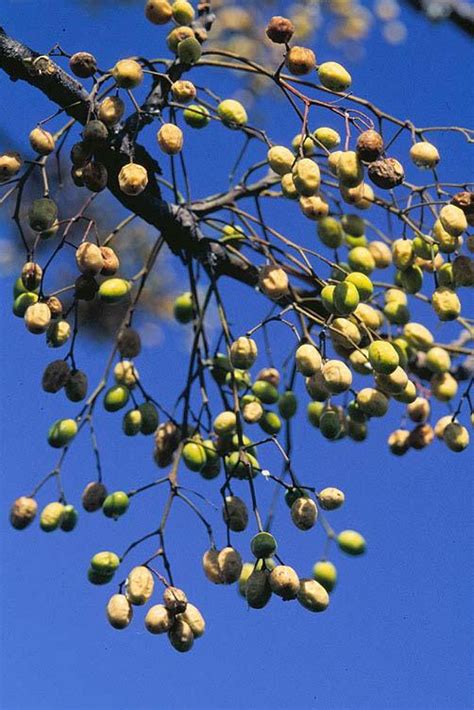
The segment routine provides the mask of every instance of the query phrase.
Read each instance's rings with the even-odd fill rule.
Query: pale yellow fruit
[[[426,141],[420,141],[412,146],[410,150],[410,158],[417,167],[424,169],[434,169],[439,162],[440,158],[438,150],[434,145]]]
[[[148,174],[145,168],[137,164],[131,163],[122,167],[118,177],[119,186],[122,192],[130,196],[135,196],[141,193],[146,187],[148,183]]]
[[[281,267],[269,264],[260,268],[259,275],[259,287],[262,292],[271,299],[278,300],[289,293],[289,282],[287,274]]]
[[[182,150],[184,139],[183,133],[179,127],[171,123],[166,123],[162,125],[157,134],[158,144],[163,152],[169,155],[176,155]]]
[[[131,570],[126,581],[126,595],[131,604],[138,605],[142,605],[146,603],[153,593],[154,585],[154,580],[153,575],[149,569],[143,566],[137,566]]]

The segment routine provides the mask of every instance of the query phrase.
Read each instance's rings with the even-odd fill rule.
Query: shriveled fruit
[[[106,607],[106,615],[109,622],[113,628],[121,630],[127,627],[131,622],[133,615],[133,610],[126,596],[122,594],[114,594],[109,600]]]
[[[327,487],[320,491],[318,495],[318,499],[321,507],[325,510],[334,510],[340,508],[343,504],[345,500],[345,496],[343,492],[339,489],[334,487]]]
[[[161,604],[155,604],[147,612],[144,621],[145,626],[148,631],[153,634],[158,634],[167,633],[171,628],[174,622],[174,620],[165,606]]]
[[[181,619],[177,619],[168,633],[168,637],[173,648],[180,652],[187,652],[192,648],[194,641],[194,636],[190,627],[186,622]]]
[[[277,565],[271,572],[269,578],[269,582],[272,592],[279,596],[285,601],[295,599],[299,591],[300,585],[300,581],[297,574],[294,569],[289,566],[283,565]]]
[[[70,369],[67,363],[63,360],[55,360],[47,365],[42,377],[42,387],[45,392],[52,393],[56,393],[62,389],[68,380],[70,373]]]
[[[309,343],[304,343],[297,348],[295,355],[295,361],[297,370],[307,377],[312,375],[321,370],[322,364],[322,358],[317,348],[313,345]]]
[[[247,528],[248,522],[248,511],[245,502],[236,495],[225,496],[225,501],[222,510],[223,521],[228,525],[231,530],[235,532],[242,532]]]
[[[154,580],[153,575],[147,567],[143,566],[137,566],[132,569],[127,577],[125,588],[126,590],[126,595],[131,604],[136,605],[143,605],[149,600],[153,592],[154,586]]]
[[[117,96],[108,96],[99,105],[98,115],[103,124],[109,127],[118,123],[121,119],[125,110],[125,103]]]
[[[316,66],[316,57],[313,51],[308,48],[297,46],[293,46],[287,53],[285,62],[288,69],[291,74],[299,76],[310,73]]]
[[[100,249],[97,245],[90,242],[83,242],[78,248],[75,255],[77,267],[81,273],[88,275],[97,275],[102,269],[104,264],[102,254]]]
[[[289,293],[289,283],[287,274],[281,267],[272,265],[264,265],[259,272],[259,287],[262,292],[271,299],[278,300]]]
[[[173,614],[181,614],[186,610],[188,601],[187,602],[187,597],[184,591],[174,586],[167,586],[163,593],[163,604],[168,611]]]
[[[370,164],[368,168],[368,174],[370,179],[381,189],[391,189],[399,185],[403,182],[405,174],[403,166],[398,160],[389,157],[380,159]]]
[[[329,604],[329,595],[323,585],[316,581],[311,579],[301,579],[297,599],[302,606],[312,612],[320,612],[325,610]]]
[[[218,552],[215,548],[211,548],[204,553],[202,560],[202,564],[204,572],[206,576],[209,580],[215,584],[223,584],[223,580],[221,570],[219,566],[218,559]]]
[[[36,515],[38,507],[37,503],[32,497],[22,496],[15,500],[10,509],[10,522],[13,527],[18,530],[22,530],[29,526],[33,521]]]
[[[51,502],[44,507],[40,515],[40,526],[43,531],[48,532],[56,530],[59,526],[61,522],[64,511],[64,505],[59,502]]]
[[[181,129],[173,123],[165,123],[160,128],[157,135],[158,144],[163,152],[169,155],[176,155],[182,150],[184,138]]]
[[[388,440],[388,445],[392,453],[398,456],[404,455],[408,451],[410,447],[410,432],[405,429],[397,429],[389,435]]]
[[[315,524],[317,519],[318,513],[317,507],[315,503],[312,499],[304,497],[299,497],[293,504],[291,508],[291,516],[294,523],[299,529],[305,531],[311,529]]]
[[[88,512],[95,512],[101,508],[107,496],[107,490],[103,484],[99,482],[89,482],[83,491],[81,498],[83,508]]]
[[[233,547],[225,547],[218,553],[217,560],[220,572],[222,583],[227,584],[231,584],[235,582],[239,579],[242,567],[242,560],[240,554]]]
[[[142,193],[145,189],[148,183],[148,175],[147,170],[142,166],[134,163],[130,163],[122,167],[118,176],[118,180],[119,186],[122,192],[129,196],[136,196]]]
[[[257,346],[254,340],[248,337],[242,336],[233,342],[230,348],[230,360],[233,367],[241,369],[249,369],[254,363],[258,354]]]
[[[357,143],[357,153],[360,159],[364,162],[370,163],[378,159],[383,152],[384,148],[383,138],[378,132],[372,129],[370,129],[363,132],[358,136]]]
[[[292,37],[295,31],[295,27],[292,21],[286,17],[278,16],[273,16],[267,25],[265,31],[268,38],[273,42],[277,44],[288,44]]]
[[[245,596],[248,604],[251,608],[260,609],[266,606],[270,599],[272,594],[272,590],[270,584],[268,571],[255,569],[248,578],[245,585]]]
[[[187,624],[193,633],[194,638],[196,639],[201,637],[206,629],[206,623],[203,616],[197,607],[188,602],[185,611],[177,617]]]
[[[90,52],[81,51],[72,55],[69,61],[70,68],[73,73],[80,78],[88,78],[94,75],[97,70],[97,65],[95,57]]]

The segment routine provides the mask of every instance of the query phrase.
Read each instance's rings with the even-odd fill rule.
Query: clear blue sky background
[[[11,279],[0,280],[2,454],[0,537],[2,563],[1,606],[0,706],[5,710],[81,709],[148,710],[155,708],[197,710],[319,708],[327,710],[466,710],[473,707],[472,665],[473,601],[472,565],[473,553],[472,484],[468,452],[458,457],[437,443],[421,454],[413,451],[401,460],[389,455],[385,442],[388,431],[396,426],[400,407],[390,422],[374,423],[366,446],[345,442],[333,446],[302,424],[296,438],[295,466],[302,478],[318,486],[337,485],[346,491],[347,505],[333,516],[335,528],[356,527],[368,539],[368,554],[359,560],[334,556],[341,578],[328,612],[320,615],[305,613],[299,605],[274,601],[262,612],[248,610],[234,588],[214,587],[204,579],[199,560],[208,540],[198,521],[184,509],[171,518],[168,537],[176,578],[209,621],[207,632],[188,655],[178,655],[164,639],[147,634],[143,626],[141,609],[127,631],[115,632],[105,621],[104,608],[111,589],[90,586],[84,578],[90,557],[98,549],[124,550],[128,542],[153,528],[166,492],[154,491],[133,502],[128,515],[115,524],[100,515],[83,515],[74,534],[41,535],[36,526],[20,534],[7,525],[9,502],[26,491],[55,464],[56,456],[46,444],[45,433],[51,420],[76,412],[61,393],[56,398],[42,393],[38,382],[51,353],[11,315]],[[366,59],[351,67],[355,92],[420,125],[472,125],[472,52],[466,39],[447,25],[432,27],[405,11],[409,32],[407,43],[397,48],[387,46],[375,32]],[[39,50],[47,50],[57,41],[70,50],[88,49],[98,56],[104,68],[121,56],[161,54],[160,30],[144,22],[140,8],[112,8],[92,16],[77,2],[2,0],[1,21],[9,32]],[[101,415],[98,426],[108,487],[130,489],[157,476],[147,439],[122,440],[119,416]],[[138,363],[143,378],[166,404],[174,401],[186,368],[186,342],[177,326],[166,326],[166,344],[156,353],[148,350]],[[51,113],[49,104],[24,85],[13,85],[0,74],[1,127],[25,138],[35,121]],[[308,575],[322,548],[322,537],[291,530],[281,506],[280,548],[286,561]],[[214,188],[219,176],[219,156],[228,143],[228,131],[217,129],[214,148],[194,148],[191,170],[198,180],[197,195]],[[94,477],[93,459],[84,436],[75,444],[65,469],[66,491],[76,502],[85,483]],[[473,163],[461,138],[453,136],[450,143],[440,141],[446,178],[472,179]],[[238,287],[234,288],[231,316],[243,329],[258,321],[261,312],[248,310],[248,295]],[[80,361],[87,365],[92,381],[99,378],[107,348],[86,341],[80,345]],[[283,112],[277,121],[267,120],[271,137],[288,140],[298,129]],[[319,60],[343,58],[321,39],[317,45]],[[55,494],[52,486],[39,497],[42,505]],[[248,536],[234,542],[247,556]],[[215,486],[208,484],[208,495],[218,502]],[[130,559],[138,564],[147,551]],[[276,466],[276,459],[269,454],[268,466]],[[328,120],[315,116],[316,125]]]

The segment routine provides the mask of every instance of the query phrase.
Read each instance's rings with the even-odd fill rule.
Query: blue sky
[[[56,459],[44,438],[50,422],[74,411],[61,393],[55,397],[42,393],[39,383],[50,354],[42,339],[27,334],[21,321],[11,315],[11,277],[0,280],[1,328],[0,364],[2,395],[0,551],[2,555],[0,705],[5,710],[165,709],[208,710],[319,708],[330,710],[464,710],[474,705],[472,682],[473,582],[469,573],[473,558],[472,483],[468,452],[458,457],[439,444],[399,459],[388,454],[385,439],[398,418],[374,423],[367,444],[329,444],[302,422],[296,434],[295,469],[318,486],[335,485],[345,490],[347,504],[332,516],[335,527],[360,529],[368,540],[368,555],[355,560],[335,554],[340,580],[327,612],[316,616],[275,599],[262,613],[247,609],[234,588],[213,587],[205,580],[199,562],[208,541],[199,521],[182,508],[171,518],[168,537],[176,578],[209,622],[207,632],[190,654],[178,655],[166,642],[145,632],[141,608],[127,631],[115,632],[105,621],[104,608],[111,589],[90,586],[85,577],[89,559],[99,548],[123,551],[129,541],[151,530],[163,504],[164,491],[153,491],[134,501],[127,516],[115,523],[99,515],[83,515],[73,534],[42,535],[35,526],[21,534],[8,527],[8,505],[53,467]],[[432,27],[405,11],[409,32],[406,44],[390,48],[375,32],[364,61],[348,66],[354,77],[354,90],[401,117],[409,117],[418,125],[473,125],[472,83],[467,76],[473,53],[466,39],[446,25]],[[1,20],[7,31],[39,50],[47,50],[58,40],[67,50],[92,50],[105,68],[130,53],[155,56],[161,52],[160,30],[144,22],[140,8],[111,8],[91,16],[78,3],[3,0]],[[120,434],[120,416],[101,414],[97,425],[108,487],[129,489],[156,478],[149,438],[126,440]],[[179,327],[168,325],[159,351],[146,350],[137,363],[143,380],[151,383],[164,403],[172,402],[185,377],[187,341]],[[9,101],[0,128],[26,137],[36,120],[52,113],[47,101],[25,85],[13,85],[0,74],[0,95]],[[219,159],[230,135],[219,127],[213,144],[204,143],[191,149],[191,170],[198,196],[216,188],[226,168],[220,172]],[[306,575],[322,551],[322,538],[291,529],[282,505],[280,548],[285,559]],[[94,462],[85,436],[76,442],[64,470],[68,497],[77,502],[84,484],[94,477]],[[445,178],[472,179],[473,162],[461,137],[439,140]],[[261,318],[261,309],[242,286],[225,287],[236,329],[250,327]],[[92,379],[98,379],[109,347],[84,340],[78,352]],[[288,141],[298,129],[283,111],[274,121],[267,101],[262,104],[271,138]],[[344,58],[321,38],[315,47],[320,61]],[[218,502],[216,487],[203,481],[199,489]],[[248,534],[235,544],[248,557]],[[43,504],[54,495],[52,487],[39,498]],[[277,466],[277,458],[268,454],[268,467]],[[176,266],[177,281],[186,277]],[[139,553],[130,562],[138,564],[143,558]],[[209,510],[209,516],[218,523],[218,514]]]

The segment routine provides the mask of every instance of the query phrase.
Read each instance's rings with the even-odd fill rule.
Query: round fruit
[[[199,129],[206,127],[209,123],[211,119],[210,114],[207,108],[203,106],[196,104],[190,104],[183,112],[183,117],[185,122],[190,126],[194,128]]]
[[[131,622],[133,615],[133,610],[126,596],[122,594],[114,594],[109,600],[107,604],[106,611],[107,618],[112,627],[119,630],[127,627]]]
[[[115,553],[108,551],[104,551],[95,554],[92,558],[90,564],[91,569],[101,574],[110,574],[115,572],[118,568],[120,564],[120,558]]]
[[[169,155],[176,155],[182,150],[184,138],[181,129],[173,123],[166,123],[162,125],[157,134],[157,138],[160,149],[165,153]]]
[[[391,374],[399,365],[400,359],[396,350],[391,343],[381,340],[371,342],[368,349],[368,355],[370,363],[376,372],[384,374]]]
[[[152,595],[154,587],[154,577],[150,570],[144,566],[137,566],[132,569],[127,578],[125,586],[127,598],[132,605],[143,605],[149,600]]]
[[[325,510],[334,510],[340,508],[343,504],[345,500],[345,496],[343,492],[339,489],[332,487],[327,487],[319,492],[318,497],[319,502],[321,507]]]
[[[314,580],[323,586],[327,592],[331,592],[336,585],[337,579],[337,570],[333,563],[325,560],[317,561],[313,568],[313,576]]]
[[[285,17],[279,16],[273,16],[270,20],[266,28],[266,35],[271,41],[277,44],[288,44],[292,37],[295,31],[295,27],[291,20]]]
[[[48,433],[48,444],[54,448],[61,448],[67,446],[77,434],[78,429],[77,422],[72,419],[61,419],[54,422],[50,427]]]
[[[176,298],[173,306],[174,316],[177,321],[183,324],[186,324],[192,321],[194,313],[194,304],[193,297],[191,292],[185,292]]]
[[[128,402],[130,397],[130,393],[128,388],[122,385],[115,385],[108,389],[104,396],[103,403],[105,410],[110,412],[114,412],[124,407]]]
[[[343,530],[337,537],[337,542],[340,549],[348,554],[355,556],[365,553],[366,548],[366,542],[362,535],[356,531],[352,530]]]
[[[316,66],[316,57],[314,53],[311,49],[293,45],[287,53],[285,61],[288,69],[291,74],[298,76],[304,75],[310,73]]]
[[[304,497],[299,497],[294,502],[291,508],[291,516],[295,526],[304,531],[311,529],[315,524],[317,519],[318,513],[317,507],[315,503],[312,499]]]
[[[143,70],[140,64],[136,61],[132,59],[124,59],[117,62],[111,71],[111,73],[117,84],[120,88],[131,89],[135,88],[142,83],[144,75],[143,74]]]
[[[117,518],[125,513],[129,506],[129,497],[124,491],[116,491],[106,496],[102,505],[102,509],[105,516],[111,518]]]
[[[279,596],[285,601],[295,599],[299,591],[300,585],[300,581],[297,574],[293,568],[285,565],[277,565],[271,572],[269,578],[269,582],[272,592]]]
[[[37,127],[30,132],[29,139],[30,144],[33,150],[40,155],[49,155],[55,149],[55,141],[53,135],[49,132],[40,127]]]
[[[63,514],[62,519],[60,525],[61,530],[68,532],[72,531],[76,527],[78,520],[78,514],[74,506],[70,505],[65,505]]]
[[[166,633],[171,629],[173,622],[173,618],[168,611],[165,606],[161,604],[151,606],[147,613],[144,621],[146,629],[153,634],[159,634]]]
[[[142,193],[148,185],[148,175],[147,170],[142,166],[134,163],[130,163],[122,167],[118,176],[118,181],[120,189],[123,193],[129,196],[136,196]]]
[[[260,532],[253,537],[251,541],[251,551],[257,559],[261,559],[271,557],[277,551],[277,544],[275,538],[269,532]]]
[[[318,73],[321,83],[324,87],[337,92],[342,92],[347,90],[350,86],[352,82],[351,74],[341,65],[339,63],[330,61],[322,64],[318,67]]]
[[[40,517],[40,526],[43,531],[48,532],[56,530],[60,525],[64,511],[64,504],[57,502],[53,502],[46,505],[42,511]]]
[[[234,129],[240,128],[246,124],[248,119],[245,109],[241,103],[232,99],[226,99],[219,104],[217,108],[217,112],[223,123],[228,127]]]
[[[36,516],[38,506],[36,502],[33,498],[22,496],[13,502],[10,512],[10,522],[13,527],[18,530],[22,530],[29,526]]]
[[[321,584],[314,580],[310,579],[300,579],[300,588],[297,597],[300,604],[305,608],[313,612],[320,612],[325,610],[329,604],[329,596],[325,588]]]

